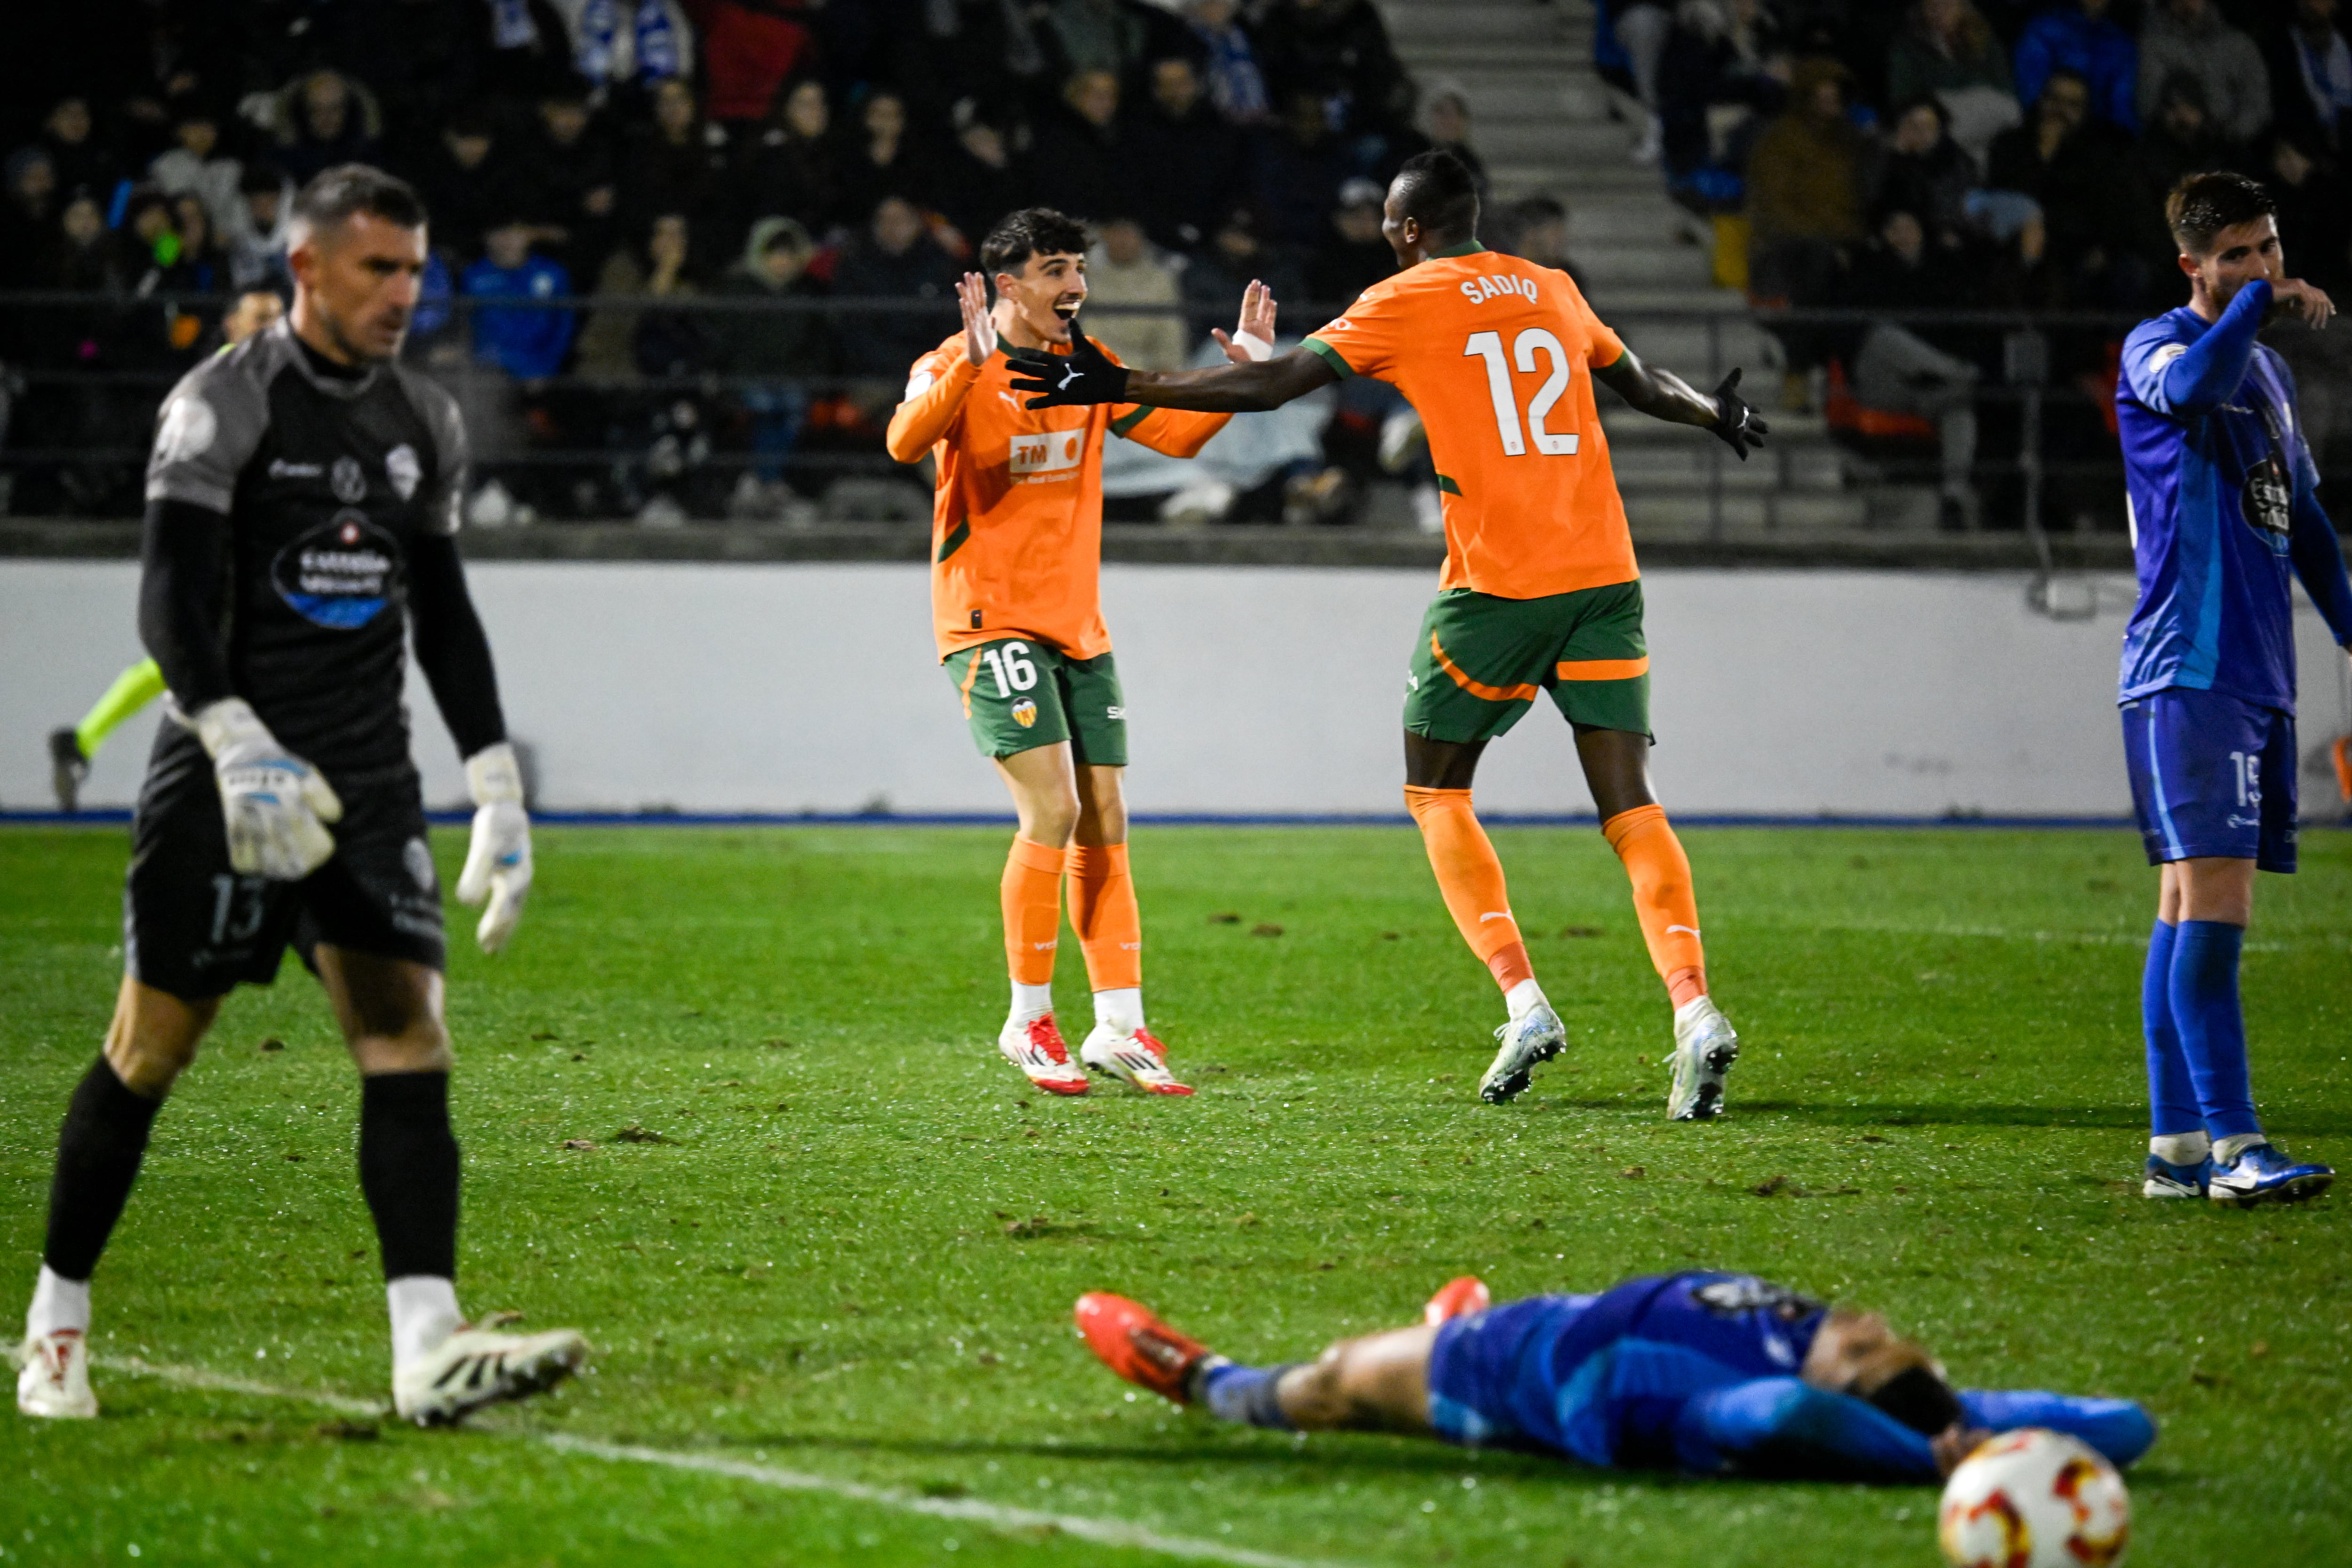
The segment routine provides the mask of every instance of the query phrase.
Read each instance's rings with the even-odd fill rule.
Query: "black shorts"
[[[419,778],[412,766],[364,776],[331,778],[343,805],[343,818],[331,828],[336,846],[332,858],[300,882],[277,881],[231,869],[220,799],[211,762],[192,735],[169,722],[159,736],[135,815],[124,904],[126,968],[133,979],[191,1002],[224,994],[241,983],[270,984],[289,945],[314,970],[313,949],[320,943],[443,969],[446,952],[439,884],[429,849]]]

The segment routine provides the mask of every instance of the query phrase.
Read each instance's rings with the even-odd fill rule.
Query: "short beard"
[[[316,317],[331,341],[353,364],[373,365],[388,363],[397,358],[405,337],[404,327],[390,353],[377,353],[353,342],[335,315],[321,307],[316,310]]]

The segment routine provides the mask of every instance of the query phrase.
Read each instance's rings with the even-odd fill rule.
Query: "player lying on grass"
[[[899,462],[937,461],[932,588],[937,646],[980,751],[992,761],[1014,801],[1019,825],[1000,887],[1013,997],[998,1048],[1042,1090],[1083,1094],[1089,1067],[1151,1094],[1189,1095],[1146,1023],[1142,1004],[1140,916],[1129,873],[1122,775],[1128,760],[1125,704],[1099,600],[1102,445],[1110,433],[1174,457],[1193,456],[1231,417],[1104,405],[1031,412],[1012,394],[1004,344],[1057,363],[1070,352],[1071,319],[1087,296],[1085,226],[1051,208],[1026,208],[1006,216],[980,247],[983,272],[966,275],[959,288],[964,328],[918,361],[887,431],[887,449]],[[1052,1012],[1064,879],[1094,998],[1095,1023],[1074,1062]],[[1237,361],[1271,353],[1276,303],[1261,283],[1246,289],[1235,338],[1215,334]]]
[[[78,808],[79,790],[102,744],[114,731],[163,693],[165,682],[153,658],[145,658],[123,670],[77,724],[55,729],[48,738],[53,786],[59,811],[70,814]],[[283,303],[275,291],[255,289],[241,294],[221,321],[222,353],[226,353],[283,316]]]
[[[1880,1314],[1828,1307],[1749,1275],[1694,1271],[1632,1279],[1597,1295],[1543,1295],[1494,1308],[1477,1279],[1455,1279],[1429,1301],[1423,1324],[1339,1342],[1312,1363],[1247,1367],[1213,1353],[1130,1300],[1098,1292],[1079,1298],[1075,1316],[1089,1348],[1120,1377],[1181,1405],[1201,1404],[1219,1418],[1284,1430],[1370,1430],[1549,1453],[1598,1466],[1684,1470],[1691,1473],[1891,1483],[1934,1482],[1989,1433],[2032,1426],[2074,1434],[2120,1466],[2135,1461],[2155,1440],[2155,1425],[2137,1403],[2032,1392],[1953,1389],[1926,1348],[1895,1335]]]
[[[443,1015],[443,915],[403,701],[409,637],[461,753],[478,809],[459,897],[488,903],[477,940],[494,952],[512,934],[531,875],[528,826],[490,658],[454,540],[465,480],[465,435],[450,395],[397,364],[427,254],[425,214],[411,188],[374,169],[351,164],[322,172],[295,198],[290,225],[292,316],[189,373],[165,399],[148,468],[139,628],[170,689],[173,721],[159,733],[135,817],[125,896],[125,973],[102,1053],[74,1090],[58,1140],[41,1270],[27,1315],[17,1405],[37,1417],[94,1417],[88,1359],[91,1276],[136,1179],[156,1114],[235,985],[271,983],[289,943],[320,977],[361,1077],[357,1164],[387,1279],[396,1412],[425,1425],[546,1387],[578,1366],[585,1343],[569,1330],[525,1336],[466,1323],[454,1289],[461,1161],[447,1110],[451,1049]]]
[[[1565,1047],[1565,1030],[1536,980],[1496,853],[1473,812],[1471,784],[1483,749],[1547,694],[1570,723],[1605,837],[1625,865],[1643,935],[1675,1011],[1670,1117],[1694,1121],[1717,1114],[1738,1038],[1708,993],[1691,868],[1650,786],[1649,676],[1638,568],[1593,396],[1596,376],[1643,414],[1710,430],[1744,457],[1767,431],[1737,394],[1737,370],[1709,396],[1643,363],[1596,317],[1567,274],[1486,250],[1477,242],[1478,196],[1469,171],[1447,153],[1409,159],[1387,193],[1382,230],[1402,268],[1280,359],[1188,372],[1127,372],[1081,337],[1067,356],[1013,355],[1033,409],[1101,403],[1227,412],[1274,408],[1345,376],[1391,381],[1423,416],[1438,476],[1448,547],[1441,585],[1412,648],[1404,715],[1405,795],[1456,928],[1501,987],[1508,1016],[1480,1094],[1499,1103],[1524,1090],[1533,1068]]]
[[[2231,173],[2186,177],[2168,196],[2166,215],[2192,289],[2190,303],[2137,326],[2126,338],[2117,397],[2140,599],[2126,629],[2119,696],[2133,797],[2148,861],[2161,868],[2141,995],[2152,1126],[2142,1190],[2149,1198],[2203,1197],[2231,1206],[2311,1198],[2331,1184],[2331,1167],[2294,1161],[2267,1139],[2253,1108],[2238,971],[2257,869],[2292,874],[2296,865],[2297,770],[2293,580],[2299,576],[2336,642],[2352,647],[2352,593],[2335,529],[2315,493],[2319,480],[2284,359],[2255,338],[2266,321],[2287,315],[2323,328],[2335,312],[2324,291],[2286,275],[2273,200],[2258,183]]]

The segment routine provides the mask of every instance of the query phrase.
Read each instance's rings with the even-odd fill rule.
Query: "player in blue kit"
[[[1894,1334],[1881,1315],[1830,1307],[1749,1275],[1694,1271],[1632,1279],[1596,1295],[1546,1295],[1490,1308],[1485,1285],[1469,1276],[1451,1282],[1430,1301],[1423,1324],[1334,1343],[1315,1363],[1251,1368],[1216,1355],[1129,1300],[1098,1292],[1079,1299],[1076,1318],[1091,1350],[1124,1379],[1181,1404],[1199,1403],[1223,1419],[1288,1430],[1379,1430],[1557,1454],[1591,1465],[1793,1479],[1924,1484],[1948,1473],[1988,1433],[2032,1426],[2074,1434],[2120,1466],[2134,1462],[2155,1440],[2155,1425],[2137,1403],[2032,1392],[1953,1390],[1926,1348]]]
[[[2140,596],[2124,637],[2119,699],[2135,807],[2150,863],[2160,867],[2159,897],[2141,990],[2152,1129],[2143,1189],[2147,1197],[2205,1197],[2231,1206],[2311,1198],[2333,1182],[2332,1168],[2292,1160],[2263,1134],[2252,1099],[2237,971],[2257,868],[2289,874],[2296,868],[2295,667],[2290,576],[2299,576],[2338,644],[2352,645],[2352,590],[2333,527],[2315,497],[2318,476],[2300,426],[2294,381],[2280,355],[2255,341],[2265,321],[2285,313],[2322,328],[2335,311],[2323,291],[2285,276],[2273,200],[2259,184],[2233,174],[2189,175],[2168,196],[2167,217],[2193,290],[2190,304],[2138,325],[2126,340],[2117,400]]]

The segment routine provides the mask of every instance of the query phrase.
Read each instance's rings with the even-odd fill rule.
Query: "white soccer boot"
[[[421,1426],[451,1425],[486,1405],[524,1398],[547,1390],[576,1372],[587,1358],[588,1344],[577,1331],[559,1330],[530,1335],[504,1332],[502,1326],[516,1321],[514,1314],[497,1314],[481,1326],[461,1326],[432,1350],[396,1368],[393,1381],[396,1415]]]
[[[1021,1069],[1036,1088],[1054,1094],[1074,1096],[1086,1094],[1089,1084],[1085,1069],[1072,1059],[1051,1012],[1008,1022],[1000,1033],[997,1047],[1006,1059]]]
[[[1115,1026],[1098,1021],[1081,1046],[1080,1059],[1086,1068],[1118,1079],[1144,1094],[1187,1096],[1194,1092],[1191,1087],[1177,1080],[1167,1065],[1166,1047],[1144,1027],[1138,1026],[1131,1032],[1122,1032]]]
[[[1557,1055],[1566,1045],[1565,1027],[1546,1001],[1533,1004],[1525,1014],[1495,1030],[1501,1046],[1479,1085],[1479,1096],[1488,1103],[1501,1104],[1511,1100],[1529,1086],[1533,1067]]]
[[[16,1392],[17,1406],[24,1415],[44,1418],[92,1419],[98,1415],[98,1406],[89,1383],[86,1339],[80,1330],[67,1329],[26,1338],[20,1352],[20,1370]]]
[[[1674,1016],[1675,1047],[1673,1061],[1673,1080],[1667,1107],[1670,1121],[1713,1120],[1721,1110],[1726,1077],[1738,1052],[1738,1039],[1729,1022],[1710,999],[1702,995],[1681,1006]]]

